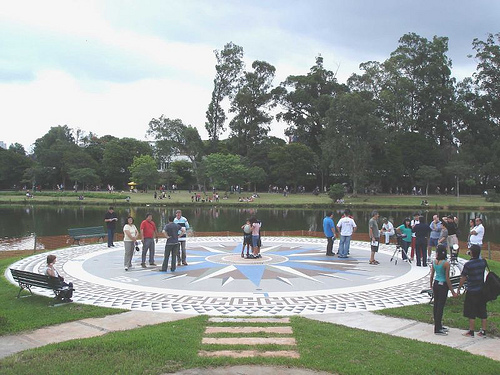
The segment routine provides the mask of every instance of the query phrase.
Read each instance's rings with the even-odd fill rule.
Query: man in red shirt
[[[142,238],[143,247],[142,254],[142,261],[141,266],[146,269],[146,255],[149,249],[149,262],[151,266],[156,266],[154,261],[155,251],[155,241],[158,242],[158,232],[151,213],[147,213],[145,220],[143,220],[140,226],[140,230]]]

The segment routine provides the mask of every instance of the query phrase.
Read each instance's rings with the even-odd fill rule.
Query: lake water
[[[206,207],[188,208],[179,207],[195,231],[202,232],[241,232],[240,228],[245,222],[246,218],[255,216],[261,220],[263,224],[262,230],[273,231],[322,231],[322,221],[327,210],[315,209],[298,209],[240,208],[228,207],[218,208],[207,206]],[[36,206],[15,207],[11,206],[0,206],[0,238],[30,238],[34,233],[38,236],[66,235],[69,228],[104,225],[104,217],[107,207],[92,207],[84,206],[78,207],[62,206],[58,207]],[[500,243],[500,212],[488,212],[460,211],[458,212],[436,212],[441,216],[452,213],[459,218],[462,235],[460,239],[465,240],[468,232],[468,220],[476,216],[483,217],[486,232],[485,241]],[[147,213],[151,212],[158,227],[162,227],[167,221],[168,216],[174,214],[176,208],[154,207],[117,207],[116,211],[119,218],[119,229],[123,226],[128,215],[134,216],[137,227]],[[353,215],[358,227],[358,232],[367,233],[371,210],[352,210]],[[413,211],[379,210],[380,215],[392,218],[395,225],[401,224],[404,218],[412,215]],[[427,223],[431,220],[435,211],[422,212]],[[334,218],[336,223],[340,217],[341,210],[335,211]]]

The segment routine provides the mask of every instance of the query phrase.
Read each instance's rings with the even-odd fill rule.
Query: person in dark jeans
[[[105,215],[104,221],[106,222],[108,234],[108,247],[114,247],[114,242],[113,244],[115,230],[116,226],[116,222],[118,221],[117,215],[114,211],[114,207],[109,207],[109,208]]]
[[[461,274],[461,277],[459,285],[459,291],[464,284],[467,283],[467,289],[464,304],[463,316],[469,318],[469,330],[462,335],[469,337],[474,337],[475,332],[475,318],[481,318],[481,329],[478,333],[478,336],[482,337],[486,337],[487,321],[487,316],[486,301],[483,296],[482,291],[484,284],[484,275],[487,264],[485,259],[479,259],[481,248],[477,245],[472,245],[470,251],[471,259],[465,264]]]
[[[432,264],[430,279],[430,285],[433,291],[434,301],[433,311],[434,325],[434,333],[437,335],[447,335],[448,329],[442,325],[442,321],[443,313],[449,290],[455,298],[458,294],[454,291],[449,277],[450,265],[447,259],[446,247],[442,245],[439,245],[436,250],[436,258]]]
[[[423,223],[423,216],[419,216],[419,223],[415,225],[412,229],[416,236],[415,245],[416,243],[416,254],[417,266],[421,266],[426,267],[427,265],[427,252],[428,236],[431,230],[429,224]]]
[[[180,233],[181,235],[186,232],[186,228],[181,226],[180,224],[174,223],[174,217],[170,216],[168,219],[168,224],[165,225],[163,232],[167,239],[166,245],[165,247],[164,258],[161,270],[162,272],[166,272],[168,267],[168,263],[170,256],[172,256],[171,267],[171,271],[175,272],[177,263],[176,259],[179,254],[180,243],[178,238]]]

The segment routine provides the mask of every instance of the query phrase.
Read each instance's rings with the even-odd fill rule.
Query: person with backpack
[[[462,271],[458,291],[460,291],[464,284],[467,283],[467,289],[464,304],[463,315],[469,319],[469,330],[462,335],[469,337],[474,337],[475,333],[475,318],[481,318],[481,328],[477,335],[481,337],[486,337],[487,321],[486,299],[484,297],[482,291],[484,284],[484,275],[487,264],[485,259],[480,259],[480,247],[477,245],[472,245],[470,251],[471,259],[467,262],[466,262]]]

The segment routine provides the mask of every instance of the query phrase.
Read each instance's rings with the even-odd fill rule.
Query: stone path
[[[205,336],[202,340],[202,345],[215,345],[236,346],[247,345],[250,349],[218,350],[209,350],[210,346],[203,350],[199,351],[199,356],[212,357],[230,357],[234,358],[255,357],[276,357],[299,358],[300,356],[297,350],[286,350],[282,349],[270,350],[260,350],[254,347],[257,345],[270,345],[291,347],[295,347],[296,343],[291,326],[285,325],[290,323],[289,318],[210,318],[208,323],[217,324],[216,326],[208,326],[205,331]],[[268,324],[280,324],[280,326],[254,326],[253,323]],[[210,337],[219,334],[226,334],[231,335],[228,337]],[[264,333],[268,337],[254,336],[257,333]],[[234,327],[234,323],[240,324]]]

